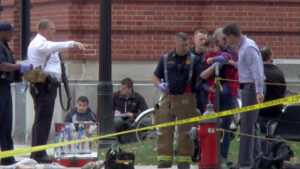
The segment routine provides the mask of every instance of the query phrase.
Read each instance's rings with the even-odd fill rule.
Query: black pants
[[[208,92],[202,89],[198,89],[196,95],[197,107],[200,111],[202,115],[203,114],[206,108],[206,107],[208,100]]]
[[[197,89],[196,98],[197,103],[197,107],[200,111],[202,115],[206,109],[206,107],[208,100],[208,92],[203,89]],[[197,137],[194,141],[194,156],[193,154],[192,159],[195,163],[196,162],[195,160],[201,161],[201,149],[198,143],[198,139]]]
[[[34,123],[32,129],[32,146],[44,145],[48,143],[47,142],[51,126],[52,119],[53,115],[55,100],[57,93],[57,87],[54,85],[50,85],[46,83],[39,83],[34,85],[34,87],[30,86],[30,92],[32,96],[34,104],[35,114],[35,118]],[[31,158],[35,158],[47,155],[45,150],[43,151],[35,152],[31,154]]]
[[[1,151],[12,150],[13,148],[13,142],[11,134],[12,130],[12,115],[13,117],[12,110],[12,100],[10,84],[9,83],[3,84],[0,83],[0,137]],[[5,159],[0,159],[3,160]]]

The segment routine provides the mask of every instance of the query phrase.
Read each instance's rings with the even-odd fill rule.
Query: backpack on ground
[[[256,163],[259,169],[264,169],[268,168],[281,169],[283,166],[284,161],[289,161],[292,156],[293,158],[294,154],[290,147],[286,142],[278,141],[271,141],[269,150],[268,151],[266,154],[262,154],[256,161]],[[281,138],[277,137],[275,138],[279,139]]]
[[[134,153],[125,152],[120,149],[122,148],[117,147],[116,149],[113,145],[108,151],[106,154],[105,169],[134,169],[134,163],[135,157]]]

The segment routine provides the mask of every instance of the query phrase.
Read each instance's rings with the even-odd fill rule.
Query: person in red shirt
[[[209,93],[209,97],[208,98],[210,102],[214,104],[216,110],[216,88],[214,72],[217,65],[217,61],[220,71],[220,77],[223,79],[238,80],[238,71],[236,67],[237,59],[233,56],[225,52],[221,52],[218,43],[217,39],[213,38],[209,38],[205,43],[206,50],[207,54],[204,60],[207,68],[199,76],[207,81],[203,86]],[[236,103],[237,103],[236,99],[238,96],[239,83],[235,81],[221,81],[222,89],[220,93],[220,111],[222,111],[236,108]],[[225,166],[227,159],[230,142],[230,134],[226,132],[224,134],[224,140],[221,144],[221,152],[222,162]],[[230,126],[233,116],[228,116],[222,117],[221,128],[229,131]]]

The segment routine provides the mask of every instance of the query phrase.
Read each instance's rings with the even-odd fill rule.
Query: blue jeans
[[[236,106],[237,102],[235,97],[230,94],[221,94],[220,97],[220,111],[223,111],[232,109],[236,108]],[[221,157],[225,159],[227,159],[230,143],[230,133],[226,132],[224,132],[223,141],[220,146],[221,150]],[[220,127],[225,130],[229,130],[230,129],[230,125],[232,121],[233,115],[229,115],[221,118],[221,123]]]

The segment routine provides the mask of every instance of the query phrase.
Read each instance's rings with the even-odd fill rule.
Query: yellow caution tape
[[[263,136],[257,136],[243,133],[235,131],[226,130],[221,128],[217,128],[217,131],[225,133],[223,132],[226,132],[231,133],[239,135],[248,136],[246,137],[251,137],[263,140],[272,141],[284,142],[289,143],[295,143],[299,144],[299,141],[295,141],[282,139],[274,138],[270,138]]]
[[[223,91],[223,88],[220,82],[221,80],[221,78],[217,77],[216,76],[215,81],[216,86],[219,86],[220,91]]]
[[[299,102],[300,98],[300,95],[294,95],[296,96],[292,96],[276,100],[266,102],[258,104],[240,108],[229,110],[203,116],[194,117],[192,118],[175,121],[146,127],[137,129],[130,130],[126,131],[99,136],[96,137],[83,139],[57,143],[27,148],[22,149],[12,150],[0,152],[0,158],[3,158],[18,155],[34,152],[45,150],[47,149],[59,147],[68,145],[83,142],[97,140],[101,139],[115,136],[134,132],[148,130],[158,128],[169,127],[171,126],[184,124],[194,122],[210,119],[215,118],[231,115],[235,114],[254,110],[273,106],[285,103],[295,102]]]
[[[277,83],[263,82],[258,82],[259,84],[262,83],[266,85],[282,86],[289,86],[300,87],[300,84],[296,84],[286,83],[285,84],[281,83]],[[215,81],[223,81],[238,82],[239,84],[239,80],[228,79],[222,78],[215,78]],[[248,83],[254,84],[257,82],[245,82]]]

